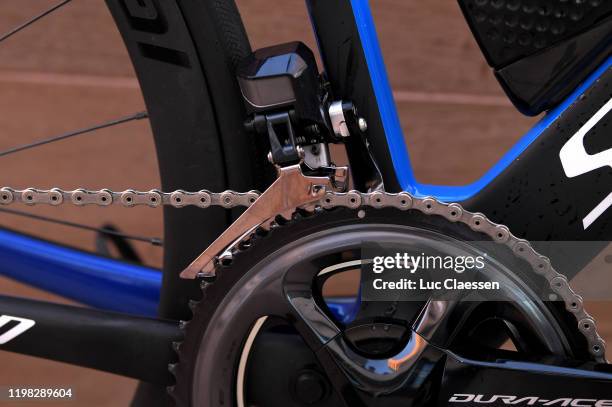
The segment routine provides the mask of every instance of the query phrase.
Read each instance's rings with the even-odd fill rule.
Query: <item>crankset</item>
[[[507,227],[493,223],[482,214],[469,212],[456,203],[446,204],[429,197],[420,199],[405,192],[397,194],[381,192],[362,193],[357,191],[341,192],[346,185],[347,168],[338,168],[328,177],[316,177],[304,175],[300,164],[279,169],[279,177],[230,227],[181,273],[182,278],[211,277],[216,276],[216,267],[221,263],[231,262],[233,256],[244,242],[249,241],[261,230],[270,231],[279,216],[288,221],[297,210],[313,213],[319,208],[327,210],[339,207],[352,209],[367,208],[393,208],[403,211],[415,210],[425,215],[441,217],[451,224],[460,224],[468,227],[473,231],[484,235],[493,241],[508,248],[515,256],[529,264],[532,273],[544,278],[551,290],[565,305],[566,310],[575,316],[578,329],[587,340],[589,353],[599,361],[604,361],[605,347],[603,339],[598,335],[593,318],[584,310],[582,298],[571,289],[567,279],[553,268],[548,258],[537,253],[529,243],[512,235]]]
[[[305,405],[330,406],[378,406],[443,405],[487,401],[491,405],[537,401],[564,403],[588,397],[596,402],[612,399],[612,372],[605,366],[601,338],[587,338],[587,330],[596,327],[571,289],[557,285],[563,280],[544,257],[537,254],[528,243],[513,236],[505,227],[490,222],[483,215],[470,213],[457,204],[443,204],[431,198],[420,199],[408,194],[329,192],[318,202],[295,210],[292,215],[273,219],[241,238],[215,266],[215,277],[202,280],[203,301],[192,303],[193,319],[185,325],[185,341],[176,345],[180,362],[170,368],[178,380],[171,393],[180,406],[210,405],[267,406]],[[414,245],[415,250],[427,246],[448,254],[482,253],[478,241],[491,240],[495,249],[488,250],[489,272],[504,277],[506,282],[495,301],[359,301],[359,291],[340,299],[324,293],[327,280],[362,267],[364,243]],[[543,281],[548,282],[544,297],[531,289]],[[348,314],[337,313],[336,308],[353,309]],[[526,387],[525,380],[543,385]],[[512,351],[504,343],[511,342]]]
[[[451,224],[462,225],[504,247],[529,265],[533,274],[542,277],[557,299],[563,302],[566,311],[574,316],[578,330],[586,341],[588,353],[598,361],[605,361],[605,343],[597,331],[595,321],[584,309],[582,298],[572,290],[566,277],[558,273],[547,258],[537,253],[530,243],[513,235],[506,226],[493,223],[482,214],[469,212],[456,203],[442,203],[431,197],[419,198],[405,192],[395,194],[379,191],[366,193],[357,191],[342,192],[347,186],[347,169],[343,167],[329,169],[326,175],[305,175],[300,163],[279,169],[279,177],[263,195],[254,191],[243,193],[229,191],[214,193],[204,190],[196,192],[177,191],[169,193],[155,190],[144,192],[129,190],[122,192],[114,192],[107,189],[92,191],[81,189],[66,191],[56,188],[49,190],[41,190],[33,188],[18,190],[7,187],[0,188],[0,205],[8,205],[20,202],[29,205],[58,205],[68,203],[79,206],[86,205],[108,206],[114,204],[130,207],[142,205],[153,207],[168,205],[178,208],[189,206],[204,208],[215,206],[227,208],[246,206],[247,210],[180,275],[187,278],[214,277],[220,264],[230,262],[241,247],[259,233],[271,230],[277,223],[279,217],[287,221],[298,211],[310,213],[337,208],[357,210],[392,208],[405,213],[417,212],[424,215],[443,219]]]
[[[0,204],[48,204],[148,206],[248,207],[245,212],[181,274],[185,278],[202,277],[203,302],[192,302],[193,320],[181,324],[186,339],[174,346],[179,355],[179,363],[169,366],[178,383],[169,390],[179,405],[255,405],[268,406],[300,404],[324,406],[365,406],[447,405],[486,402],[490,404],[553,403],[560,405],[604,405],[611,399],[612,372],[605,363],[605,344],[597,331],[595,321],[584,309],[582,298],[571,289],[567,279],[556,271],[548,258],[537,253],[529,243],[513,235],[506,226],[493,223],[482,214],[469,212],[458,204],[400,193],[346,191],[348,168],[330,168],[316,172],[300,163],[279,168],[279,177],[264,194],[224,192],[98,191],[77,190],[73,191],[0,188]],[[320,279],[324,270],[331,275],[362,262],[361,249],[364,242],[406,242],[417,237],[426,242],[443,241],[456,248],[473,241],[490,240],[503,254],[494,257],[500,274],[518,282],[502,293],[497,303],[481,303],[444,301],[363,303],[353,317],[345,320],[331,310],[336,306],[322,295]],[[529,291],[533,280],[545,284],[547,301]],[[524,379],[545,383],[545,389],[524,390]],[[517,351],[511,353],[501,348],[505,332]],[[519,270],[504,265],[507,256],[522,262]],[[280,394],[269,386],[282,383]],[[571,388],[570,395],[553,390]]]
[[[223,208],[246,207],[245,211],[180,274],[183,279],[201,279],[202,302],[190,301],[194,319],[180,324],[185,341],[173,343],[180,362],[168,366],[177,383],[168,390],[179,406],[279,406],[296,405],[378,407],[466,404],[600,406],[612,405],[612,370],[605,363],[605,344],[579,296],[546,257],[536,252],[530,243],[513,235],[506,226],[494,223],[483,214],[470,212],[457,203],[443,203],[434,198],[385,192],[382,177],[365,137],[368,125],[351,102],[334,100],[317,71],[313,53],[300,43],[290,43],[255,52],[242,63],[237,73],[249,118],[245,126],[256,137],[263,137],[270,146],[269,161],[277,167],[278,177],[265,192],[173,191],[49,190],[0,188],[0,205],[22,204],[125,206]],[[431,248],[458,257],[475,253],[487,261],[489,272],[505,282],[494,300],[410,299],[363,300],[360,290],[336,299],[325,294],[328,281],[372,261],[363,250],[369,243]],[[333,165],[327,144],[345,142],[356,164],[352,168],[354,190],[348,191],[349,167]],[[525,387],[524,380],[542,383],[543,388]],[[486,250],[477,243],[482,240],[493,245]]]

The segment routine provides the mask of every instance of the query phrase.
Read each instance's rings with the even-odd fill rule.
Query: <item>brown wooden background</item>
[[[424,182],[458,184],[472,181],[489,168],[534,122],[518,114],[505,98],[483,59],[454,1],[442,0],[371,0],[407,140],[418,177]],[[142,110],[144,106],[125,50],[102,0],[82,0],[73,2],[62,10],[0,45],[0,149]],[[130,187],[145,189],[159,186],[155,157],[148,124],[143,121],[1,159],[0,185],[74,188],[78,187],[123,189]],[[135,385],[135,381],[111,375],[43,360],[0,352],[0,385],[65,385],[75,388],[77,401],[65,404],[72,406],[115,406],[128,404]],[[239,5],[254,47],[299,39],[315,48],[303,1],[239,0]],[[162,224],[158,211],[149,209],[35,208],[36,213],[55,216],[96,226],[111,221],[131,233],[160,237]],[[92,234],[0,214],[0,224],[91,250],[94,242]],[[56,2],[47,0],[0,0],[0,33]],[[63,301],[58,298],[1,278],[0,293]],[[160,265],[161,250],[139,243],[138,249],[150,265]],[[612,307],[599,305],[595,309],[602,320]],[[610,324],[603,328],[612,337]]]

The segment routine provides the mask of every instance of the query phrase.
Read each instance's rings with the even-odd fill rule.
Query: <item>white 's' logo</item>
[[[584,146],[584,138],[612,109],[612,98],[563,146],[560,152],[560,158],[566,175],[570,178],[576,177],[606,166],[612,167],[612,148],[595,154],[588,154]],[[612,206],[612,192],[607,197],[592,210],[583,220],[583,226],[585,230],[592,224],[608,209]]]

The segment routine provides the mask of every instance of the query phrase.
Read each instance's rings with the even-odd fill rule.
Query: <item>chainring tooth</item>
[[[382,199],[374,205],[368,194],[352,191],[344,194],[338,193],[328,194],[315,206],[294,209],[292,216],[288,219],[282,216],[264,222],[250,234],[244,237],[232,250],[233,257],[238,256],[256,248],[257,241],[279,231],[291,223],[342,207],[355,211],[357,219],[366,216],[367,208],[376,209],[390,207],[401,210],[416,210],[428,215],[440,216],[454,223],[463,223],[475,232],[484,233],[493,241],[506,246],[509,250],[527,263],[535,273],[546,279],[551,284],[551,291],[556,293],[564,300],[566,311],[575,317],[578,330],[586,340],[589,348],[588,352],[597,362],[605,362],[605,343],[598,333],[594,319],[584,310],[582,298],[572,290],[566,278],[556,271],[548,258],[537,253],[528,241],[515,237],[506,226],[496,224],[480,213],[471,213],[458,204],[444,204],[432,198],[419,199],[407,193],[374,195]],[[208,289],[212,288],[217,279],[222,278],[225,269],[230,267],[218,261],[215,268],[219,271],[214,278],[203,280],[201,284],[203,298],[202,302],[206,300]],[[352,192],[360,197],[356,201],[360,204],[355,207],[347,205],[347,198]],[[181,326],[186,335],[190,328],[186,323]],[[555,288],[554,282],[561,282],[561,286]],[[181,349],[175,347],[176,352],[181,355]],[[177,395],[171,394],[176,400]]]
[[[549,282],[551,290],[563,300],[567,311],[574,315],[577,320],[587,318],[592,321],[593,329],[587,331],[579,329],[583,334],[589,347],[588,352],[599,362],[606,362],[602,346],[603,340],[596,330],[593,319],[584,308],[582,298],[572,290],[566,278],[560,274],[553,268],[549,259],[539,254],[528,241],[518,238],[511,233],[507,226],[494,223],[481,213],[473,213],[466,210],[458,203],[443,203],[432,197],[418,198],[413,196],[406,192],[394,194],[378,191],[370,193],[363,193],[356,191],[350,191],[346,193],[327,192],[311,212],[315,214],[322,210],[328,211],[338,207],[342,207],[357,211],[357,217],[362,217],[367,214],[361,212],[368,208],[378,209],[391,208],[402,210],[414,209],[430,216],[440,216],[451,222],[464,224],[477,232],[484,233],[493,241],[508,248],[519,258],[527,262],[535,274],[543,276]],[[262,223],[261,228],[266,231],[272,231],[300,218],[303,211],[309,211],[305,208],[294,208],[292,215],[284,214],[277,215],[273,220]],[[238,254],[245,245],[240,245],[244,239],[231,248]],[[252,246],[252,242],[245,246],[247,250]]]
[[[605,362],[605,343],[598,333],[594,319],[584,309],[583,299],[572,290],[567,279],[556,271],[548,258],[539,254],[529,242],[514,236],[506,226],[497,224],[489,220],[484,214],[468,212],[458,203],[443,203],[432,197],[418,198],[406,192],[395,194],[378,191],[367,193],[352,191],[343,193],[327,191],[322,199],[317,203],[299,207],[278,215],[262,223],[251,233],[246,235],[216,259],[215,268],[225,268],[231,266],[234,255],[250,249],[257,240],[292,222],[340,207],[355,210],[358,218],[367,216],[366,209],[394,208],[402,211],[415,210],[429,216],[440,216],[451,222],[464,224],[474,231],[485,234],[496,243],[507,246],[517,257],[527,262],[535,274],[542,276],[548,281],[552,292],[563,300],[567,311],[573,315],[578,322],[577,327],[587,341],[589,354],[599,362]],[[256,202],[260,194],[256,190],[243,193],[228,191],[214,193],[204,190],[193,193],[180,190],[169,193],[153,190],[143,192],[128,190],[119,193],[106,189],[95,191],[80,189],[72,191],[64,191],[58,188],[43,190],[32,188],[18,190],[3,186],[0,190],[0,206],[19,202],[29,205],[43,204],[58,205],[69,202],[77,206],[92,204],[100,206],[107,206],[117,202],[126,207],[145,205],[151,207],[169,205],[178,208],[192,205],[202,208],[218,206],[228,209],[240,206],[247,207]],[[207,281],[201,286],[204,297],[207,287],[214,281]],[[188,326],[188,321],[182,321],[178,325],[184,332]],[[170,372],[176,372],[176,364],[169,365]],[[180,345],[173,348],[179,353]],[[193,311],[197,306],[190,304]]]

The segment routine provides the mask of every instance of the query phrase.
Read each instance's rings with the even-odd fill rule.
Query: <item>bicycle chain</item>
[[[512,234],[507,226],[497,224],[491,221],[482,213],[469,212],[457,203],[443,203],[431,197],[417,198],[405,192],[394,194],[382,192],[375,192],[367,194],[352,191],[347,193],[327,193],[321,204],[322,208],[331,208],[339,206],[356,209],[363,206],[378,208],[391,207],[402,210],[414,209],[428,215],[439,215],[452,222],[465,224],[473,230],[487,235],[496,243],[505,245],[519,258],[527,262],[535,273],[542,276],[547,280],[554,295],[550,300],[563,300],[566,310],[576,317],[578,330],[583,334],[589,347],[589,352],[597,362],[606,363],[605,350],[605,342],[598,332],[594,318],[584,308],[584,302],[582,297],[574,292],[565,276],[556,271],[547,257],[539,254],[527,240],[521,239]]]
[[[231,191],[227,191],[220,193],[215,193],[205,190],[194,192],[187,192],[182,190],[166,193],[158,190],[142,191],[128,190],[120,192],[114,192],[108,189],[94,190],[78,189],[71,191],[67,191],[57,188],[46,190],[31,188],[18,190],[3,186],[0,190],[0,205],[6,205],[16,202],[20,202],[27,205],[46,204],[55,206],[69,202],[78,206],[90,205],[107,206],[114,204],[119,204],[125,207],[145,206],[156,207],[166,205],[178,208],[189,206],[195,206],[200,208],[219,207],[228,209],[236,207],[248,207],[260,196],[259,192],[253,191],[242,193]]]
[[[362,193],[354,191],[343,193],[329,192],[317,203],[301,209],[313,211],[318,207],[325,209],[344,207],[351,209],[358,209],[362,207],[383,208],[391,207],[401,210],[417,210],[427,215],[439,215],[452,222],[465,224],[473,230],[487,235],[496,243],[505,245],[519,258],[523,259],[532,267],[533,271],[547,280],[554,295],[559,296],[550,300],[562,299],[568,312],[572,313],[578,322],[578,328],[585,338],[589,347],[589,352],[599,362],[605,362],[605,343],[597,331],[596,324],[593,317],[586,312],[582,298],[572,290],[566,277],[556,271],[548,258],[537,253],[530,243],[513,235],[506,226],[497,224],[488,219],[483,214],[469,212],[456,203],[443,203],[431,197],[417,198],[406,192],[395,194],[383,192]],[[190,192],[179,190],[167,193],[155,190],[145,192],[132,190],[117,192],[105,189],[95,191],[82,189],[67,191],[57,188],[46,190],[31,188],[20,190],[4,187],[0,191],[0,205],[6,205],[18,202],[28,205],[47,204],[56,206],[68,202],[78,206],[90,205],[107,206],[117,203],[125,207],[145,206],[156,207],[167,205],[177,208],[195,206],[200,208],[219,207],[226,208],[247,207],[254,203],[260,195],[256,190],[244,193],[232,191],[216,193],[205,190]],[[272,219],[261,226],[266,229],[275,227],[276,221]],[[231,257],[231,250],[227,250],[223,255]],[[359,211],[358,216],[366,216]],[[250,239],[247,235],[242,241]]]

